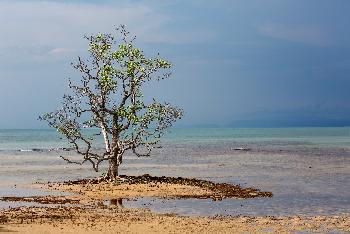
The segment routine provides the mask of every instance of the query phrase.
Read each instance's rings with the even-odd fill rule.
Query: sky
[[[79,76],[70,65],[79,55],[86,56],[87,42],[82,36],[98,33],[111,33],[119,24],[125,24],[130,32],[137,36],[135,44],[151,56],[160,55],[173,63],[172,77],[144,91],[148,94],[182,107],[186,113],[178,126],[225,126],[240,127],[301,126],[337,126],[350,125],[350,0],[233,0],[199,1],[173,0],[123,1],[72,0],[68,1],[0,0],[0,128],[41,128],[46,126],[37,120],[39,114],[57,109],[64,93],[68,92],[67,79],[79,80]]]

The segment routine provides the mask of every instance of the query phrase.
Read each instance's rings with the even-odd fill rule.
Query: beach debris
[[[238,147],[233,149],[236,151],[249,151],[252,149],[248,148],[242,147]]]
[[[22,197],[10,196],[0,197],[0,201],[13,202],[33,202],[41,204],[79,204],[80,200],[78,199],[67,198],[66,196],[34,196]]]
[[[9,219],[8,218],[8,217],[4,215],[0,215],[0,223],[7,223]]]

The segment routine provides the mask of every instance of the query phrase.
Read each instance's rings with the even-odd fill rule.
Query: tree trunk
[[[109,166],[107,174],[107,178],[111,180],[115,180],[118,176],[118,172],[119,162],[115,159],[113,158],[109,160]]]
[[[101,131],[103,135],[105,145],[106,151],[106,152],[110,152],[110,144],[107,132],[105,127],[101,121],[100,125],[101,127]]]

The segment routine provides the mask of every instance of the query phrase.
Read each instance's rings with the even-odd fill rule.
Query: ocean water
[[[238,199],[227,199],[219,201],[188,199],[184,200],[171,200],[143,198],[123,201],[125,207],[147,207],[157,212],[177,213],[183,215],[332,215],[350,213],[350,127],[342,128],[279,128],[257,129],[202,128],[174,129],[162,139],[162,148],[154,151],[152,156],[147,158],[139,158],[127,152],[120,170],[120,174],[139,175],[144,174],[193,177],[211,180],[218,182],[226,182],[273,192],[274,197],[244,200]],[[35,195],[42,192],[25,189],[23,185],[38,182],[56,181],[99,176],[104,172],[106,165],[102,165],[101,172],[95,173],[89,164],[83,166],[68,164],[58,157],[62,155],[78,159],[80,158],[72,152],[63,150],[70,146],[53,130],[0,130],[0,196],[18,195]],[[10,203],[0,202],[0,207],[6,207],[15,205]],[[98,140],[95,148],[103,147],[102,141]],[[246,151],[236,150],[243,147],[250,150]]]

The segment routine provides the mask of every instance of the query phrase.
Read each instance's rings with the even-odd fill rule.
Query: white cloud
[[[324,30],[325,29],[315,25],[286,25],[275,23],[266,23],[258,27],[258,31],[262,34],[269,37],[290,41],[319,46],[326,46],[330,44],[330,41],[327,34]]]
[[[115,26],[122,24],[126,24],[131,32],[138,36],[138,40],[145,42],[185,43],[204,38],[210,39],[214,36],[209,32],[203,31],[194,31],[190,33],[173,32],[166,27],[168,22],[173,20],[168,15],[162,14],[144,3],[117,6],[116,4],[102,5],[78,3],[71,3],[36,1],[1,1],[0,6],[0,29],[2,36],[0,48],[14,46],[43,46],[76,49],[76,47],[82,46],[81,39],[84,34],[88,34],[100,32],[111,32]]]
[[[28,60],[32,57],[39,57],[44,60],[52,57],[54,59],[69,55],[73,55],[76,52],[85,51],[86,47],[86,42],[82,39],[83,35],[101,32],[113,32],[113,29],[120,24],[126,24],[131,33],[138,36],[137,43],[168,43],[173,44],[196,43],[200,41],[212,40],[215,36],[212,32],[198,29],[188,32],[173,29],[168,27],[168,23],[176,20],[169,16],[159,12],[159,9],[152,7],[145,2],[130,4],[87,4],[83,2],[79,3],[71,3],[40,1],[0,1],[0,31],[2,36],[0,42],[0,56],[3,61],[9,58],[9,61],[15,57]]]
[[[27,2],[1,2],[0,5],[0,30],[3,36],[1,46],[16,46],[25,44],[25,46],[42,45],[55,47],[60,46],[65,47],[65,45],[76,46],[80,44],[82,35],[91,33],[102,32],[110,32],[113,27],[117,24],[130,24],[134,29],[139,21],[145,24],[151,24],[152,18],[157,21],[163,21],[162,16],[154,14],[150,15],[152,10],[144,6],[112,7],[87,4],[71,4],[52,2],[35,2],[29,1]]]

